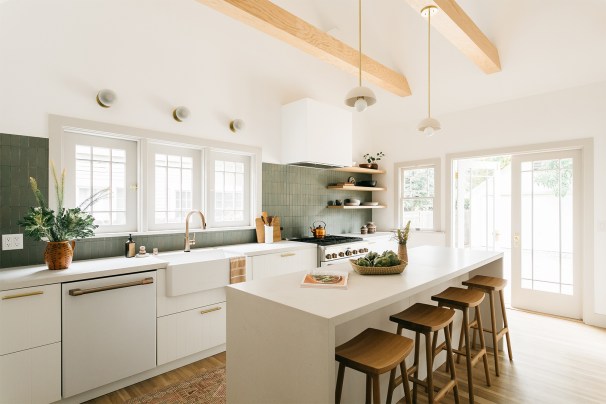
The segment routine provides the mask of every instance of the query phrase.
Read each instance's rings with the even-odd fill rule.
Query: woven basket
[[[409,262],[402,262],[399,265],[387,267],[370,267],[360,266],[356,264],[354,259],[350,259],[351,265],[356,272],[362,275],[380,275],[399,274],[403,272]]]

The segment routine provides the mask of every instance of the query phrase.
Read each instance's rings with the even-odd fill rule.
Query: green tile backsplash
[[[343,210],[326,208],[328,202],[338,199],[355,198],[365,201],[371,201],[371,192],[330,190],[325,187],[330,183],[343,182],[352,174],[328,170],[263,163],[262,176],[262,209],[270,215],[280,215],[284,238],[311,236],[309,229],[313,222],[319,220],[326,222],[328,234],[351,232],[358,233],[361,226],[371,220],[371,210]],[[29,176],[36,178],[43,194],[48,196],[48,139],[6,134],[0,134],[0,234],[22,233],[23,229],[16,223],[35,202],[28,180]],[[78,260],[119,256],[123,255],[126,236],[77,240],[74,260]],[[42,264],[45,242],[36,242],[24,236],[24,248],[20,250],[0,251],[0,268]],[[256,234],[254,230],[236,231],[211,231],[196,233],[196,248],[256,242]],[[173,234],[133,235],[137,247],[144,244],[150,252],[155,246],[161,251],[180,250],[183,246],[183,233]],[[371,175],[355,174],[357,180],[371,179]]]

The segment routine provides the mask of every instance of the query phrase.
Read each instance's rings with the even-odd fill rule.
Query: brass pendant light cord
[[[361,0],[359,0],[359,12],[358,25],[359,31],[358,29],[359,37],[359,85],[361,88],[362,84],[362,33],[361,35],[362,26],[361,28],[362,22],[362,17]]]
[[[431,103],[430,99],[431,93],[431,37],[431,15],[432,13],[430,8],[428,11],[428,117],[431,118]]]

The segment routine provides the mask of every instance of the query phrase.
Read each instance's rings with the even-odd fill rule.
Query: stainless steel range
[[[318,254],[317,263],[318,267],[322,267],[347,262],[348,259],[354,258],[358,258],[365,255],[370,250],[368,249],[369,243],[358,237],[350,237],[329,235],[320,239],[311,237],[307,238],[291,239],[293,241],[313,243],[318,245]]]

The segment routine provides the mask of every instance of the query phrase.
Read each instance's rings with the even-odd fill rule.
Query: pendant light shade
[[[346,96],[345,104],[350,107],[355,107],[358,112],[364,111],[367,107],[372,105],[376,103],[376,97],[374,93],[370,88],[362,86],[358,86],[349,91]]]
[[[360,112],[364,111],[367,107],[376,103],[376,97],[373,91],[369,88],[362,86],[362,29],[361,25],[362,17],[361,0],[358,0],[359,10],[358,23],[359,27],[359,63],[358,86],[348,92],[345,98],[345,104],[350,107],[355,107],[356,111]]]
[[[431,137],[435,132],[440,130],[441,126],[439,121],[431,117],[431,16],[436,14],[439,9],[435,6],[426,6],[421,11],[421,15],[428,18],[428,94],[427,98],[428,102],[428,116],[419,123],[418,130],[424,133],[427,137]]]

